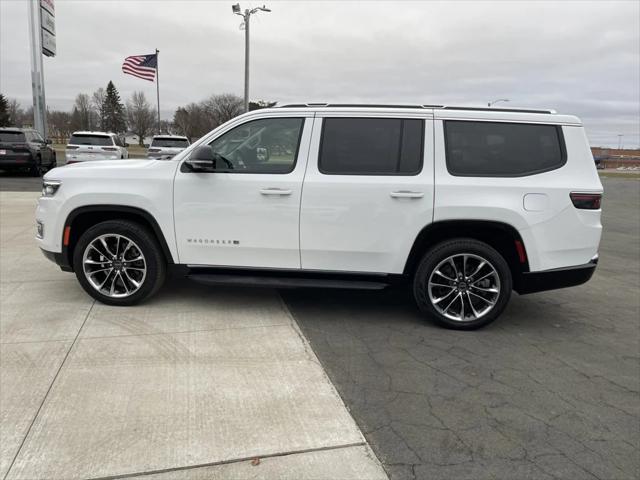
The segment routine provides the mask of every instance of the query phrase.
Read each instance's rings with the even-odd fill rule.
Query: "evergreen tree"
[[[9,126],[10,121],[9,108],[9,103],[2,93],[0,93],[0,127]]]
[[[106,95],[104,101],[103,113],[104,117],[104,127],[106,131],[110,131],[116,133],[122,133],[126,131],[125,111],[118,92],[112,81],[109,82],[106,89]]]

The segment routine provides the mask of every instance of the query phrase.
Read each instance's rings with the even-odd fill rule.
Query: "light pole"
[[[244,108],[245,112],[249,112],[249,87],[250,55],[250,16],[259,11],[270,12],[272,11],[264,6],[251,9],[246,9],[242,13],[239,3],[232,5],[232,10],[234,14],[242,16],[244,20],[245,40],[245,70],[244,93]]]
[[[623,134],[618,134],[618,150],[621,150],[623,145]]]
[[[495,104],[499,102],[508,102],[511,100],[504,98],[502,99],[498,99],[488,102],[488,107],[490,107]]]

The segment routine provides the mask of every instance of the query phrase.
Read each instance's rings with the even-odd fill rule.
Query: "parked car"
[[[56,158],[56,154],[52,147],[49,139],[44,140],[38,131],[32,129],[10,128],[0,128],[0,169],[9,171],[26,170],[33,176],[40,176],[46,171],[56,167],[57,163]]]
[[[66,147],[65,155],[67,164],[89,161],[121,159],[128,159],[128,151],[123,138],[113,133],[86,131],[79,131],[72,134]]]
[[[147,156],[148,158],[159,159],[169,159],[182,151],[190,145],[189,139],[187,137],[174,135],[158,135],[153,137],[152,141],[148,149]]]
[[[107,305],[132,305],[152,296],[162,285],[169,264],[191,279],[208,284],[380,289],[397,282],[408,284],[420,311],[443,326],[458,329],[476,329],[498,318],[513,291],[523,294],[583,284],[593,275],[598,258],[602,188],[580,119],[547,111],[429,106],[397,106],[297,105],[248,112],[220,126],[167,162],[106,162],[47,172],[36,214],[39,248],[66,271],[73,271],[86,292]]]

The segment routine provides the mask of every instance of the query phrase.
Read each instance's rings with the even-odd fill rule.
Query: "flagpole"
[[[161,133],[160,120],[160,107],[159,84],[159,51],[156,47],[156,75],[157,97],[157,120],[158,122],[157,129],[159,135]]]

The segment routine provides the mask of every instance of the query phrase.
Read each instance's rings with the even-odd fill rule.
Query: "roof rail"
[[[556,114],[557,112],[552,109],[535,109],[513,108],[502,108],[486,107],[474,107],[452,106],[445,106],[441,109],[452,110],[479,111],[486,111],[509,112],[529,113],[550,114]]]
[[[507,108],[481,107],[448,106],[444,105],[411,105],[389,104],[334,104],[317,102],[319,103],[303,103],[295,104],[277,105],[276,108],[300,108],[337,107],[356,108],[360,107],[371,108],[396,108],[419,109],[438,109],[468,111],[483,111],[506,112],[528,113],[545,114],[556,114],[557,112],[551,109]]]

